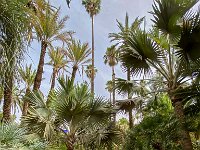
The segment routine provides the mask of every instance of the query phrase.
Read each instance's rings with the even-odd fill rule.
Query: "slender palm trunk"
[[[133,127],[133,118],[132,109],[131,109],[128,111],[129,115],[129,128],[132,129]]]
[[[53,69],[52,78],[51,87],[49,91],[49,92],[46,103],[47,106],[50,107],[51,101],[51,97],[50,97],[53,90],[55,86],[56,75],[57,71],[54,67]]]
[[[112,66],[112,82],[113,86],[112,84],[113,88],[112,86],[113,90],[113,101],[112,102],[114,107],[116,103],[115,96],[115,73],[114,66]],[[116,123],[116,113],[114,116],[114,123]]]
[[[44,64],[44,60],[47,47],[47,43],[44,41],[42,41],[41,44],[41,49],[40,58],[38,66],[36,75],[34,83],[33,90],[39,90],[41,84],[43,71]]]
[[[3,111],[3,116],[2,121],[5,122],[9,122],[11,118],[11,113],[12,97],[13,81],[13,74],[10,76],[6,74],[5,76],[4,91],[4,96]]]
[[[92,21],[92,69],[91,82],[91,93],[94,94],[94,16],[91,17]]]
[[[55,68],[53,68],[52,79],[51,85],[51,89],[49,90],[53,90],[55,86],[56,74],[57,72]]]
[[[129,127],[130,129],[133,128],[133,117],[132,110],[133,109],[129,110]],[[127,80],[130,81],[131,80],[130,77],[130,69],[127,69]],[[128,99],[131,99],[132,98],[129,91],[128,92]]]
[[[26,116],[28,111],[29,103],[26,97],[26,95],[27,97],[30,92],[30,88],[28,87],[27,87],[25,95],[24,104],[23,103],[22,115],[25,116]]]
[[[75,65],[74,64],[72,72],[71,81],[74,82],[77,70],[78,70],[78,67],[79,66]]]
[[[177,100],[177,99],[173,97],[171,100],[172,100],[174,107],[175,114],[177,119],[178,119],[179,125],[179,137],[181,138],[181,142],[183,150],[193,150],[193,148],[191,140],[189,133],[190,132],[186,129],[185,124],[185,116],[184,114],[182,102]]]
[[[109,92],[110,96],[110,106],[112,103],[112,92]]]

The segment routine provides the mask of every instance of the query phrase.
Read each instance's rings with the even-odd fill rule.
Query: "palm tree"
[[[50,142],[53,140],[53,136],[55,133],[55,131],[62,133],[64,141],[68,149],[69,150],[73,150],[75,145],[82,144],[86,144],[86,142],[90,140],[85,138],[92,135],[96,132],[106,124],[107,126],[109,116],[110,116],[112,110],[106,101],[101,98],[94,98],[90,93],[88,89],[87,85],[80,85],[74,86],[73,82],[68,79],[64,80],[63,78],[59,78],[58,81],[60,85],[54,93],[55,95],[51,97],[52,106],[48,107],[46,102],[42,93],[36,92],[29,95],[30,106],[28,115],[22,118],[22,126],[26,127],[26,129],[32,133],[36,133],[43,137]]]
[[[24,7],[25,3],[21,1],[20,2],[16,0],[11,1],[9,0],[2,0],[0,4],[0,9],[2,10],[0,13],[0,28],[1,32],[0,39],[1,39],[0,44],[0,59],[1,63],[0,70],[1,70],[0,77],[0,82],[2,83],[4,90],[4,95],[3,93],[4,98],[3,109],[3,116],[2,120],[5,121],[9,121],[10,119],[11,114],[12,94],[16,71],[21,60],[23,56],[24,49],[24,45],[26,34],[26,32],[28,28],[28,17],[26,12],[25,11]]]
[[[77,70],[79,69],[79,67],[90,62],[91,60],[92,59],[88,58],[91,53],[91,49],[88,47],[88,43],[83,43],[83,45],[80,41],[72,40],[71,43],[68,44],[68,47],[66,51],[64,52],[68,59],[69,63],[73,64],[72,65],[72,73],[71,80],[74,82]]]
[[[126,12],[125,22],[124,26],[121,22],[120,23],[117,19],[118,27],[120,31],[119,33],[113,33],[109,34],[109,37],[114,38],[111,41],[117,40],[118,41],[123,37],[127,36],[130,31],[134,32],[134,31],[138,29],[136,28],[139,28],[141,24],[144,20],[144,16],[143,18],[138,18],[138,16],[130,26],[129,23],[129,17],[127,13]],[[131,75],[130,68],[125,68],[127,73],[127,80],[130,81],[131,79]],[[128,99],[131,99],[131,93],[127,93],[128,95]],[[123,43],[120,47],[119,45],[119,49],[123,49]]]
[[[35,79],[34,83],[33,90],[37,90],[39,89],[41,84],[43,71],[45,54],[47,49],[47,47],[51,46],[51,43],[54,41],[62,41],[63,43],[67,43],[69,40],[70,35],[71,37],[71,33],[67,31],[63,31],[64,27],[65,29],[65,24],[68,18],[69,17],[65,17],[61,19],[59,19],[59,9],[57,10],[53,10],[53,8],[49,5],[51,4],[45,4],[45,2],[43,7],[37,7],[36,12],[38,13],[34,13],[30,16],[34,18],[32,22],[31,23],[34,28],[35,33],[36,31],[37,40],[41,42],[41,50],[39,62]]]
[[[55,85],[56,78],[60,70],[63,69],[65,72],[66,70],[66,66],[68,62],[67,61],[65,57],[65,56],[62,51],[64,49],[57,47],[55,51],[52,47],[52,49],[49,49],[48,53],[50,58],[50,60],[47,64],[47,65],[51,65],[53,68],[53,70],[51,80],[51,90],[54,89]]]
[[[124,80],[124,79],[119,78],[117,79],[116,80],[115,87],[117,91],[117,93],[123,96],[129,95],[129,97],[128,99],[118,100],[117,103],[118,106],[120,111],[122,111],[126,113],[128,113],[129,117],[129,127],[130,129],[133,128],[133,109],[135,108],[141,107],[141,101],[142,103],[145,99],[147,94],[150,93],[148,89],[146,84],[143,84],[144,81],[140,81],[139,83],[135,81]]]
[[[0,124],[0,135],[1,133],[0,142],[0,149],[45,149],[47,144],[36,136],[37,135],[30,135],[26,130],[15,123],[10,123],[8,124]]]
[[[110,95],[110,104],[112,104],[112,98],[113,86],[113,82],[114,81],[111,80],[107,81],[106,86],[105,90],[106,88],[109,93]]]
[[[25,68],[19,68],[19,73],[22,79],[25,84],[25,88],[26,90],[24,98],[22,113],[23,117],[25,115],[27,115],[27,111],[29,106],[29,103],[27,99],[26,98],[31,91],[31,86],[33,85],[36,74],[36,70],[32,70],[32,65],[27,66],[27,64]]]
[[[113,89],[113,93],[112,91],[113,95],[113,105],[115,105],[115,68],[114,68],[116,64],[117,66],[118,60],[118,54],[119,54],[114,45],[108,48],[107,49],[106,54],[104,56],[104,63],[109,65],[112,69],[112,77]]]
[[[82,0],[82,4],[84,5],[86,10],[89,14],[92,20],[92,74],[91,78],[92,76],[91,81],[91,93],[95,94],[94,93],[94,65],[95,67],[94,62],[94,16],[98,14],[100,10],[101,0]]]
[[[90,64],[91,65],[87,65],[86,68],[85,73],[87,77],[90,81],[90,85],[91,84],[92,76],[92,65]],[[94,78],[95,78],[98,71],[95,66],[94,68]]]
[[[27,115],[22,117],[22,123],[21,123],[24,128],[31,133],[35,133],[39,135],[41,138],[45,138],[47,141],[51,141],[55,132],[54,133],[55,125],[55,115],[52,108],[48,106],[44,97],[42,93],[38,91],[33,91],[35,92],[31,92],[27,97],[28,101],[29,99],[30,104]]]
[[[61,129],[65,135],[66,143],[68,150],[73,150],[75,145],[82,141],[85,141],[89,134],[91,140],[91,135],[92,135],[106,124],[107,124],[112,109],[109,107],[108,103],[101,98],[94,98],[90,93],[87,87],[87,85],[81,85],[74,87],[69,87],[70,83],[66,83],[69,81],[60,80],[60,87],[55,100],[54,101],[55,112],[60,120],[64,129]],[[69,132],[64,132],[65,130],[66,128]],[[65,90],[67,89],[72,89],[70,90]]]
[[[189,133],[184,125],[185,119],[182,102],[183,98],[177,95],[176,92],[181,89],[188,78],[192,80],[194,71],[198,68],[195,64],[199,57],[195,52],[200,47],[200,43],[196,38],[198,33],[200,33],[198,27],[200,23],[198,13],[190,14],[185,15],[190,8],[195,5],[197,1],[189,1],[185,0],[181,1],[165,0],[154,1],[152,15],[153,13],[155,26],[159,29],[159,32],[152,31],[150,35],[144,30],[139,29],[135,32],[130,31],[128,36],[124,36],[120,37],[121,41],[124,45],[123,51],[120,58],[122,63],[126,68],[130,68],[132,74],[136,75],[147,74],[150,72],[152,67],[162,74],[167,84],[167,89],[165,89],[169,96],[174,107],[175,114],[179,122],[180,130],[179,136],[181,141],[182,146],[184,150],[192,150],[193,148]]]

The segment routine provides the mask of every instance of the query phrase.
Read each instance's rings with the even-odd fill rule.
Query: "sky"
[[[111,68],[105,65],[104,62],[103,57],[106,51],[107,47],[111,46],[110,40],[107,35],[110,33],[119,32],[117,25],[116,19],[123,23],[124,23],[126,12],[127,12],[129,16],[129,20],[132,24],[136,17],[141,17],[146,16],[147,24],[147,28],[151,23],[150,19],[152,16],[147,12],[151,11],[153,0],[102,0],[101,9],[100,13],[95,17],[95,21],[94,25],[95,31],[95,65],[98,70],[95,80],[95,93],[98,95],[103,96],[108,98],[109,96],[108,92],[105,89],[105,85],[108,80],[111,80]],[[83,42],[88,42],[91,48],[91,20],[89,14],[85,10],[84,6],[81,5],[81,0],[72,0],[70,9],[67,7],[66,0],[50,0],[51,4],[57,7],[61,7],[60,16],[69,16],[69,19],[66,24],[66,30],[70,30],[75,31],[74,38]],[[40,44],[36,42],[33,42],[26,58],[25,63],[32,64],[34,68],[37,68],[40,52]],[[45,64],[43,77],[46,78],[42,82],[41,86],[41,90],[46,94],[50,88],[50,79],[52,71],[52,68],[46,65]],[[116,77],[125,77],[125,73],[122,72],[120,66],[116,66]],[[76,82],[81,82],[86,79],[86,75],[82,78],[78,73]],[[46,55],[45,62],[48,63],[48,55]],[[58,45],[60,43],[54,43]]]

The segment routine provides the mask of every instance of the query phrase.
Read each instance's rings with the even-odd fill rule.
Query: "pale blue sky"
[[[108,37],[108,34],[114,32],[118,32],[116,20],[117,18],[120,22],[124,22],[124,17],[125,19],[126,11],[129,15],[129,19],[132,23],[137,16],[141,17],[146,16],[147,20],[147,24],[151,24],[150,21],[150,15],[148,12],[151,10],[152,0],[102,0],[102,4],[100,13],[95,18],[95,65],[98,70],[98,73],[95,79],[95,94],[108,97],[108,94],[105,89],[105,85],[107,81],[111,79],[111,70],[109,66],[104,65],[103,57],[107,48],[107,47],[111,45],[110,40]],[[66,15],[70,17],[66,25],[66,30],[72,30],[77,33],[73,36],[77,39],[79,39],[83,42],[87,42],[91,45],[91,22],[90,18],[85,9],[81,4],[81,0],[72,0],[71,7],[70,9],[68,8],[65,0],[49,0],[53,5],[57,7],[61,7],[61,16]],[[36,42],[34,42],[30,50],[29,55],[26,60],[26,62],[34,64],[33,65],[35,69],[37,67],[40,51],[40,45]],[[42,83],[41,90],[46,93],[50,87],[50,78],[52,71],[51,67],[45,65],[44,69],[44,73],[43,77],[46,79]],[[118,65],[116,72],[117,77],[122,77],[126,75],[122,71]],[[77,81],[82,82],[81,76],[77,75]],[[48,54],[44,61],[48,63]],[[86,77],[83,78],[86,79]]]

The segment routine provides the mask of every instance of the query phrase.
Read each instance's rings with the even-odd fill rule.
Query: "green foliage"
[[[20,67],[18,71],[22,79],[25,83],[26,84],[26,88],[29,88],[33,85],[36,74],[36,70],[32,70],[32,65],[27,66],[26,64],[25,68]]]
[[[4,79],[4,77],[5,73],[10,74],[14,71],[15,71],[17,65],[23,54],[24,39],[26,38],[26,32],[28,28],[28,23],[26,11],[25,12],[24,5],[25,5],[27,1],[9,0],[1,0],[0,5],[0,9],[2,10],[0,13],[0,22],[1,33],[2,33],[0,37],[1,41],[0,42],[0,59],[2,63],[1,62],[0,69],[0,77],[1,75],[0,81]]]
[[[92,17],[98,14],[100,10],[101,6],[101,0],[82,0],[82,4],[84,5],[86,10],[90,15],[90,17]]]
[[[33,133],[37,133],[42,138],[44,138],[49,141],[51,140],[53,135],[54,135],[54,126],[55,116],[52,110],[47,106],[43,96],[42,93],[38,92],[34,92],[36,93],[30,93],[27,97],[30,103],[30,107],[28,111],[28,115],[22,117],[22,126],[26,128],[29,132]]]
[[[89,57],[89,56],[91,53],[91,49],[89,47],[88,43],[81,43],[81,41],[72,40],[68,45],[68,47],[66,51],[65,50],[65,54],[69,60],[69,61],[72,65],[73,66],[78,66],[78,67],[85,64],[89,63],[92,60]]]
[[[172,106],[168,98],[164,95],[165,96],[160,96],[155,102],[155,100],[148,104],[147,109],[148,107],[146,114],[143,119],[140,123],[135,125],[135,126],[128,134],[124,148],[128,150],[132,149],[145,150],[152,150],[157,148],[155,147],[162,149],[177,149],[175,150],[181,149],[177,134],[178,133],[178,129],[176,119],[173,117]]]
[[[0,135],[1,133],[0,142],[0,149],[18,150],[22,150],[20,149],[27,150],[38,150],[45,149],[46,145],[46,143],[45,143],[36,136],[32,135],[28,135],[26,130],[18,125],[13,123],[9,124],[1,124],[0,127]]]

